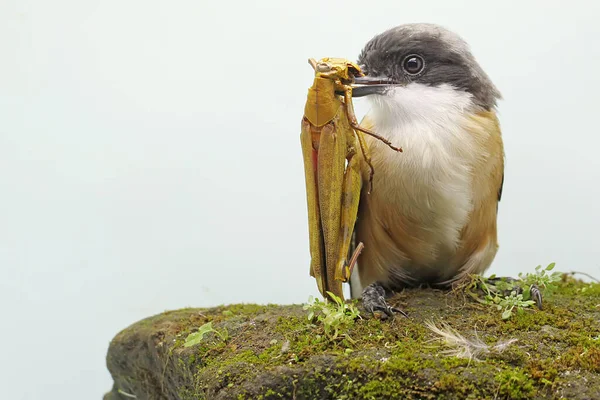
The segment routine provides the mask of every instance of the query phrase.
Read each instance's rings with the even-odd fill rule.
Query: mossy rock
[[[390,303],[408,312],[410,317],[384,321],[374,318],[358,319],[346,333],[349,338],[326,339],[322,326],[309,324],[301,305],[235,305],[204,309],[186,309],[166,312],[135,323],[118,334],[111,342],[107,357],[108,368],[114,380],[113,390],[105,395],[104,400],[155,399],[479,399],[600,399],[600,285],[565,279],[555,293],[545,298],[545,309],[517,313],[505,322],[497,310],[476,302],[460,293],[423,289],[407,290],[393,298]],[[509,339],[518,340],[500,353],[491,352],[472,360],[447,355],[444,343],[434,340],[439,337],[425,326],[426,321],[444,322],[465,336],[478,338],[490,345]],[[183,346],[185,337],[209,321],[215,329],[228,334],[226,342],[213,333],[207,334],[200,344],[190,347]]]

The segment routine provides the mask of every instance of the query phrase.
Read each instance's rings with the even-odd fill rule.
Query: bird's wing
[[[495,113],[491,111],[486,111],[473,116],[473,124],[470,129],[482,152],[485,156],[477,160],[474,166],[473,185],[473,206],[467,225],[463,228],[461,238],[461,246],[457,252],[455,261],[456,265],[462,265],[461,274],[474,274],[481,273],[487,269],[493,260],[498,248],[497,235],[497,220],[498,204],[501,197],[504,179],[504,156],[502,139],[499,122]]]

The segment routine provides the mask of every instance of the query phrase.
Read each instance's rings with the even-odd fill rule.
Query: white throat
[[[421,123],[446,126],[455,122],[466,113],[470,113],[474,110],[473,96],[469,93],[458,90],[447,84],[433,87],[417,83],[411,83],[406,86],[392,89],[385,95],[368,96],[373,106],[373,116],[379,127],[384,128],[397,127],[408,124]]]

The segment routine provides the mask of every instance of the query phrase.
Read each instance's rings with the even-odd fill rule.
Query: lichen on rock
[[[154,399],[473,399],[581,399],[600,398],[600,284],[583,283],[569,278],[564,280],[557,291],[547,298],[543,311],[533,309],[515,314],[508,320],[503,320],[498,312],[457,293],[428,289],[410,289],[397,295],[389,302],[408,312],[409,318],[399,317],[387,321],[371,318],[358,319],[344,336],[331,340],[324,335],[323,327],[309,322],[301,305],[286,306],[241,304],[205,309],[185,309],[166,312],[137,322],[116,335],[108,349],[107,364],[114,381],[113,389],[104,396],[105,400]],[[476,359],[460,358],[446,354],[447,347],[427,325],[428,320],[451,328],[465,337],[476,337],[491,348],[502,341],[517,339],[500,351],[490,351]],[[209,332],[199,344],[189,347],[183,345],[186,337],[208,321],[217,330],[227,333],[226,339]]]

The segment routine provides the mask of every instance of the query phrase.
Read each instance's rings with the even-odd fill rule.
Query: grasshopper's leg
[[[367,145],[364,137],[361,132],[356,132],[356,136],[360,147],[361,148],[361,152],[366,162],[369,167],[369,183],[368,194],[370,194],[373,188],[373,184],[374,168],[372,164]]]
[[[338,127],[342,128],[349,125],[330,123],[323,126],[320,137],[318,156],[318,196],[326,259],[326,290],[343,299],[342,282],[335,279],[339,252],[342,192],[347,147],[346,142],[346,132],[338,132]],[[334,118],[334,121],[339,121],[347,116],[341,115],[340,119]]]
[[[349,280],[351,272],[352,264],[346,264],[346,258],[348,254],[352,238],[352,234],[356,220],[360,197],[362,184],[360,166],[360,159],[357,153],[353,152],[349,157],[343,182],[342,196],[341,207],[342,205],[340,246],[337,266],[335,270],[335,279],[344,282]]]
[[[401,147],[397,147],[393,146],[391,142],[385,138],[370,130],[360,126],[354,113],[353,105],[352,100],[352,87],[346,87],[344,93],[344,101],[346,110],[348,117],[349,122],[351,127],[357,130],[365,133],[381,141],[387,145],[387,146],[396,151],[401,152],[403,151]]]
[[[301,143],[305,172],[306,190],[308,211],[309,231],[309,246],[311,258],[310,271],[310,275],[316,279],[318,288],[321,294],[326,297],[326,290],[325,256],[323,244],[323,236],[321,226],[317,180],[317,151],[313,148],[312,139],[311,124],[307,121],[303,119],[301,133]]]

